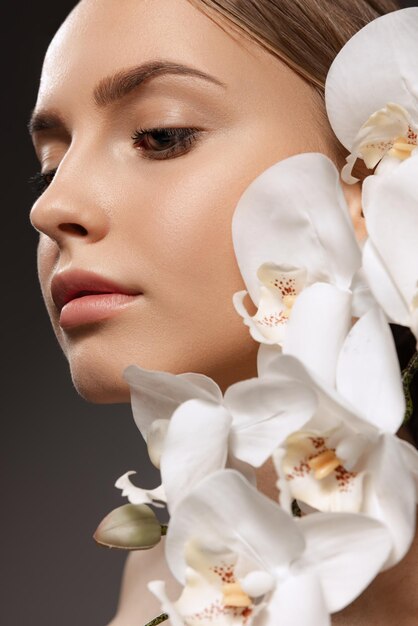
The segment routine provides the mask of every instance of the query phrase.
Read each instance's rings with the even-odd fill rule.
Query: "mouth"
[[[80,270],[72,270],[56,274],[51,283],[51,293],[52,299],[59,315],[59,324],[64,329],[96,322],[110,317],[138,298],[143,292],[125,287],[97,274]]]

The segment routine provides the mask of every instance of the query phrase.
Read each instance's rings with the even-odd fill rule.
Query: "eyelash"
[[[163,160],[184,154],[190,150],[192,145],[198,140],[198,136],[202,131],[197,128],[165,128],[160,127],[147,129],[140,128],[135,131],[131,138],[135,147],[137,143],[144,142],[150,135],[162,135],[166,138],[178,138],[178,143],[170,148],[163,150],[151,150],[154,156],[149,156],[142,149],[141,151],[145,158],[152,160]],[[57,168],[43,172],[38,172],[30,178],[28,182],[33,186],[36,192],[40,195],[46,190],[54,178]],[[155,156],[156,154],[160,154],[162,156]],[[153,139],[158,142],[158,139]]]
[[[154,155],[154,156],[150,156],[144,155],[145,159],[162,160],[169,158],[174,154],[179,156],[187,151],[198,138],[201,131],[197,128],[157,128],[146,129],[140,128],[133,134],[132,138],[134,145],[145,140],[147,136],[156,135],[162,135],[166,138],[178,137],[178,144],[165,150],[154,150]],[[155,156],[155,155],[159,153],[163,156]]]

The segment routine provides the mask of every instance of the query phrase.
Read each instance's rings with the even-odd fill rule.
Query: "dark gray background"
[[[6,626],[104,626],[114,615],[125,554],[96,546],[91,536],[102,517],[111,509],[125,502],[113,486],[114,480],[128,469],[142,469],[151,476],[142,439],[134,424],[129,405],[96,406],[87,404],[78,397],[72,386],[66,362],[51,331],[38,286],[35,263],[36,234],[29,225],[28,214],[34,197],[26,180],[39,169],[26,130],[26,123],[35,101],[43,55],[52,36],[75,2],[38,0],[34,3],[11,3],[2,10],[2,131],[2,214],[1,247],[3,275],[1,341],[3,360],[1,459],[1,565],[0,624]],[[154,471],[151,484],[156,484],[157,477]],[[406,7],[417,2],[403,2]]]

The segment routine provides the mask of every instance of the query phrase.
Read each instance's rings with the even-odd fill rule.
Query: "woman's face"
[[[256,374],[256,345],[232,305],[232,294],[245,287],[235,261],[231,237],[231,217],[240,196],[254,178],[272,164],[291,155],[307,151],[331,152],[321,131],[315,130],[318,108],[310,87],[283,63],[240,36],[227,33],[186,0],[83,0],[68,18],[51,43],[45,60],[32,130],[35,147],[44,173],[57,169],[55,175],[47,175],[45,189],[30,212],[33,225],[40,232],[38,266],[43,295],[57,338],[69,361],[74,384],[84,397],[96,402],[128,402],[129,391],[120,374],[129,364],[176,373],[187,371],[202,372],[216,379],[223,388],[235,381]]]

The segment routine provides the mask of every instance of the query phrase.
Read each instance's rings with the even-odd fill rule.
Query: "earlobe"
[[[340,181],[341,185],[347,202],[354,227],[357,239],[361,244],[367,236],[365,221],[362,209],[362,193],[361,181],[354,184],[348,184],[341,180]]]

